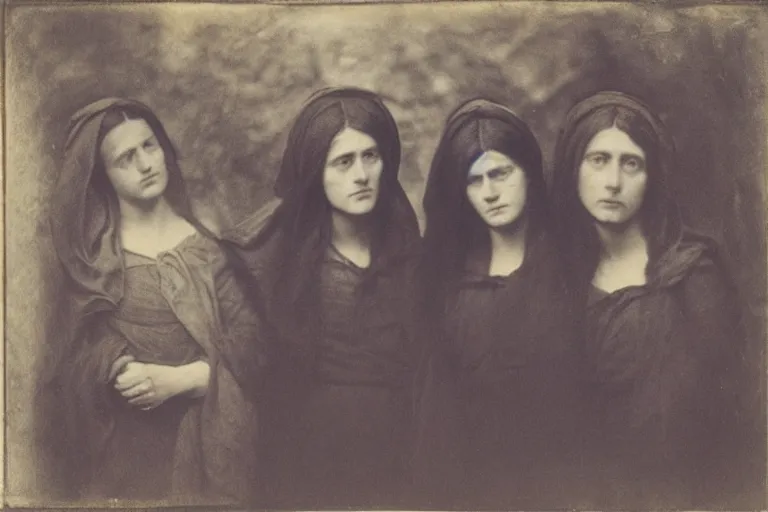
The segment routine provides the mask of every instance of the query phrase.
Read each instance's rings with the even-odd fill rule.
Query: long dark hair
[[[278,322],[289,337],[307,339],[306,331],[314,332],[320,325],[318,286],[319,268],[330,242],[331,206],[325,194],[322,180],[327,155],[333,138],[346,127],[366,133],[376,141],[383,163],[378,200],[368,217],[370,221],[372,262],[367,274],[372,275],[392,261],[409,243],[417,227],[414,214],[397,180],[400,161],[400,142],[397,127],[390,113],[376,94],[361,89],[341,88],[320,91],[311,97],[299,114],[290,131],[275,189],[276,193],[283,201],[278,210],[280,232],[272,267],[276,272],[269,290]]]
[[[674,153],[672,143],[661,122],[644,103],[633,97],[617,92],[601,92],[579,103],[571,109],[560,132],[556,146],[552,198],[556,213],[557,235],[566,262],[571,286],[583,292],[595,273],[599,261],[600,243],[593,219],[581,202],[578,191],[579,169],[589,142],[600,131],[614,127],[628,134],[646,153],[648,179],[642,205],[639,212],[641,229],[648,243],[649,267],[681,236],[680,214],[669,195],[668,177],[673,163]]]
[[[469,202],[466,191],[468,169],[483,153],[493,150],[503,154],[516,161],[524,170],[527,186],[526,203],[524,211],[528,240],[549,228],[549,219],[540,147],[535,137],[526,124],[514,113],[501,105],[482,99],[475,99],[461,105],[448,118],[431,166],[424,199],[424,208],[427,222],[420,274],[424,278],[422,304],[428,315],[440,314],[451,282],[459,278],[463,272],[470,251],[488,248],[489,234],[487,226]]]

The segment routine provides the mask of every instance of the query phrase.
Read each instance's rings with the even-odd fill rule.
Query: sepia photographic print
[[[7,0],[3,3],[4,366],[3,507],[10,509],[186,508],[222,510],[766,510],[766,207],[768,10],[762,3],[506,1],[492,2],[70,2]]]

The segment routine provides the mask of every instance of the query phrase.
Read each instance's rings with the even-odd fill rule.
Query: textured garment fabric
[[[173,500],[181,502],[236,502],[247,497],[255,480],[252,455],[255,449],[257,418],[254,404],[242,391],[243,366],[250,373],[263,364],[257,352],[243,343],[243,336],[251,344],[259,321],[245,306],[242,295],[216,242],[196,233],[174,249],[160,254],[156,260],[125,251],[125,293],[117,309],[113,313],[98,315],[66,375],[67,390],[72,404],[71,421],[82,434],[84,453],[89,454],[85,499]],[[112,363],[122,354],[130,354],[140,362],[177,366],[204,359],[211,369],[207,393],[201,398],[174,397],[155,409],[145,411],[132,407],[114,390],[108,377]]]
[[[253,401],[242,392],[265,361],[258,342],[259,320],[243,299],[243,292],[234,280],[226,256],[213,235],[192,214],[173,146],[159,120],[148,106],[130,99],[108,98],[94,102],[75,113],[71,120],[56,189],[51,198],[51,229],[56,252],[67,279],[59,334],[51,343],[53,375],[48,386],[56,391],[64,447],[61,454],[68,475],[62,477],[81,499],[171,500],[177,502],[238,502],[247,496],[253,483],[251,453],[257,426]],[[103,121],[110,111],[129,112],[147,122],[162,147],[169,179],[164,198],[175,213],[195,227],[197,233],[152,260],[123,250],[119,234],[120,213],[117,198],[106,179],[99,157]],[[210,365],[210,382],[204,398],[177,397],[149,412],[130,409],[113,388],[111,368],[121,355],[130,355],[142,362],[175,366],[203,359]]]
[[[565,117],[556,146],[553,181],[553,204],[557,213],[558,239],[568,266],[569,288],[583,311],[583,332],[594,413],[600,426],[596,451],[603,459],[601,508],[741,508],[738,496],[742,493],[740,481],[754,481],[755,474],[764,474],[765,469],[749,468],[749,451],[765,445],[756,433],[764,429],[764,407],[756,399],[762,378],[756,376],[763,363],[746,360],[749,343],[742,330],[740,300],[714,241],[685,227],[671,186],[677,166],[673,140],[660,119],[644,102],[622,92],[602,91],[576,104]],[[603,249],[594,221],[579,198],[579,170],[587,147],[599,131],[598,127],[619,126],[645,151],[647,184],[637,219],[646,247],[645,285],[624,287],[609,294],[600,293],[592,284]]]
[[[609,294],[595,288],[590,291],[587,318],[587,353],[594,382],[595,409],[601,424],[602,454],[611,473],[608,479],[608,505],[619,506],[629,504],[651,507],[710,507],[723,497],[738,470],[738,442],[743,440],[735,405],[740,402],[738,382],[743,362],[739,360],[740,343],[734,297],[722,271],[706,245],[695,238],[685,237],[666,253],[652,273],[659,277],[646,285],[628,287]]]
[[[411,412],[411,390],[416,358],[414,343],[407,321],[407,283],[402,269],[379,275],[366,287],[365,271],[330,254],[321,268],[321,293],[324,324],[314,340],[316,351],[313,360],[296,360],[283,366],[283,374],[277,379],[279,386],[273,384],[271,428],[266,440],[276,471],[272,493],[279,505],[318,507],[338,506],[397,506],[400,502],[407,476]]]
[[[419,238],[417,218],[399,182],[400,144],[396,123],[380,98],[372,92],[351,88],[333,88],[320,91],[308,100],[291,129],[275,186],[275,198],[223,235],[249,293],[249,299],[263,311],[275,356],[263,389],[265,404],[263,443],[259,452],[266,478],[261,506],[288,508],[398,507],[407,474],[407,454],[410,449],[412,382],[418,360],[418,341],[413,334],[412,275]],[[368,218],[372,227],[370,267],[358,268],[333,249],[331,237],[331,210],[322,188],[322,175],[331,141],[346,126],[361,130],[375,140],[383,166],[376,205]]]
[[[436,473],[424,477],[434,485],[431,490],[440,506],[479,509],[547,509],[588,506],[593,482],[587,444],[592,431],[585,393],[582,359],[573,328],[572,313],[554,269],[549,273],[541,270],[552,261],[545,256],[549,245],[542,238],[527,252],[524,265],[507,277],[487,276],[488,259],[471,262],[448,302],[443,329],[443,347],[433,352],[425,372],[419,411],[419,439],[417,455],[420,471]]]

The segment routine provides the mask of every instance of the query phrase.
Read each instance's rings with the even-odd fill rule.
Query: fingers
[[[137,385],[148,378],[139,363],[128,363],[125,370],[116,377],[115,382],[115,388],[122,392],[122,391]]]
[[[118,375],[119,373],[123,371],[128,363],[135,361],[135,358],[131,355],[127,354],[121,356],[114,361],[111,367],[110,372],[108,379],[108,382],[112,382]]]
[[[144,382],[149,379],[143,376],[130,376],[121,379],[119,376],[115,383],[114,387],[121,393]]]
[[[126,398],[133,398],[149,392],[153,390],[152,382],[148,379],[147,379],[137,384],[124,390],[120,391],[121,395]]]
[[[150,391],[135,397],[127,401],[130,405],[139,407],[146,410],[150,409],[159,405],[156,395],[154,391]]]

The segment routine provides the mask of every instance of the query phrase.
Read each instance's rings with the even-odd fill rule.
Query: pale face
[[[501,153],[492,150],[484,153],[471,165],[467,178],[467,197],[474,208],[487,225],[491,228],[500,228],[515,222],[523,212],[526,203],[527,181],[523,169],[513,160]]]
[[[613,127],[598,132],[588,144],[579,171],[579,197],[585,208],[598,223],[617,227],[634,224],[639,221],[638,214],[642,205],[647,185],[646,156],[644,150],[635,143],[627,133]]]
[[[375,140],[367,134],[351,128],[343,128],[331,142],[323,174],[323,184],[326,196],[334,210],[350,215],[363,215],[372,212],[378,198],[380,179],[383,168],[383,163]]]
[[[164,152],[151,128],[146,121],[130,119],[120,124],[107,133],[102,142],[100,150],[106,173],[117,195],[121,200],[129,202],[145,202],[160,198],[164,193],[168,183],[168,173],[165,162]]]

